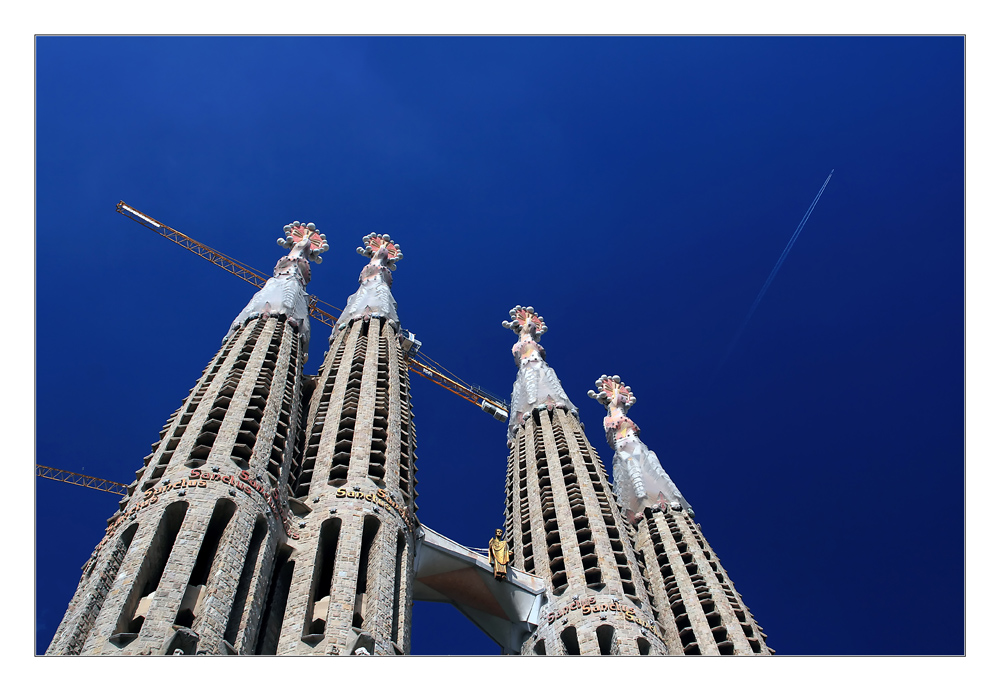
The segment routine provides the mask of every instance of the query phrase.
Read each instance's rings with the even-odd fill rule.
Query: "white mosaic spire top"
[[[224,342],[248,320],[263,314],[284,314],[297,326],[302,351],[304,355],[303,362],[307,360],[310,335],[307,295],[305,289],[311,278],[310,260],[321,263],[322,259],[319,255],[329,249],[325,234],[318,233],[314,223],[302,224],[296,221],[283,227],[285,238],[279,238],[277,242],[281,246],[289,249],[289,253],[280,259],[274,268],[273,275],[254,296],[233,322],[223,341]]]
[[[558,407],[577,415],[577,409],[568,398],[556,374],[545,362],[545,350],[537,340],[548,330],[543,319],[532,308],[518,305],[510,311],[511,321],[503,321],[502,326],[511,330],[518,335],[518,341],[511,350],[519,369],[512,393],[508,432],[508,437],[512,442],[517,428],[526,416],[534,409],[544,408],[549,410]]]
[[[337,329],[341,330],[357,318],[369,319],[374,316],[385,318],[398,330],[397,304],[391,293],[392,278],[391,271],[396,270],[396,262],[404,258],[399,245],[386,234],[371,233],[363,238],[364,246],[356,248],[358,253],[370,258],[370,262],[362,271],[359,278],[360,287],[349,300],[337,323]]]
[[[662,510],[670,506],[683,508],[693,515],[693,511],[669,476],[663,469],[656,455],[639,438],[639,427],[625,414],[637,400],[629,387],[624,384],[619,376],[602,375],[595,383],[597,391],[591,390],[587,394],[605,406],[607,413],[603,423],[608,443],[615,452],[613,464],[613,487],[630,521],[634,521],[646,506],[659,506]]]

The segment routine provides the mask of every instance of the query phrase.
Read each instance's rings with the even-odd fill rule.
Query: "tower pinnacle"
[[[273,271],[273,275],[255,295],[235,319],[223,340],[223,344],[248,320],[262,314],[285,314],[298,330],[305,361],[308,357],[310,330],[307,299],[305,287],[311,280],[310,260],[321,263],[322,259],[319,255],[329,249],[325,234],[318,233],[314,223],[303,224],[295,221],[283,227],[285,238],[279,238],[276,243],[291,251],[277,262]]]
[[[597,390],[588,391],[588,396],[603,404],[608,413],[603,422],[608,443],[615,452],[613,466],[614,490],[619,498],[628,518],[633,521],[646,506],[658,505],[662,508],[675,505],[693,514],[690,506],[662,467],[656,455],[639,438],[639,427],[625,414],[637,400],[629,387],[624,384],[619,376],[602,375],[595,383]]]
[[[520,337],[511,350],[519,369],[512,393],[508,432],[508,440],[513,441],[517,427],[531,410],[561,408],[577,416],[577,409],[567,397],[556,374],[545,362],[545,351],[538,340],[548,329],[541,316],[536,313],[533,307],[524,307],[517,305],[509,313],[513,321],[503,321],[502,326],[511,330]]]
[[[343,330],[354,320],[358,318],[370,319],[372,316],[385,317],[397,331],[399,324],[396,310],[397,304],[391,293],[392,278],[391,271],[396,270],[396,263],[404,257],[398,244],[386,234],[371,233],[363,237],[364,247],[357,247],[357,253],[370,258],[369,264],[362,269],[359,279],[360,288],[350,299],[337,323],[336,330]]]
[[[288,256],[291,260],[303,258],[314,261],[318,264],[323,262],[319,255],[329,249],[325,234],[318,233],[315,224],[309,223],[304,225],[297,221],[283,227],[286,237],[277,239],[277,243],[281,246],[291,250]]]

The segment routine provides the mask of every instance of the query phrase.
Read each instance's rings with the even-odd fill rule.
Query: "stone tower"
[[[575,407],[568,399],[554,371],[545,363],[545,352],[538,340],[548,328],[531,307],[516,306],[510,313],[512,321],[502,323],[519,335],[512,352],[519,369],[513,389],[508,432],[509,454],[506,493],[506,537],[513,550],[513,566],[545,579],[549,603],[542,608],[539,626],[523,645],[522,655],[666,655],[667,644],[661,639],[626,525],[617,505],[601,461],[585,436]]]
[[[306,286],[310,279],[309,261],[328,248],[324,236],[297,222],[284,228],[286,237],[278,243],[291,250],[276,266],[273,274],[233,323],[220,349],[179,409],[170,417],[107,528],[107,532],[84,567],[81,582],[46,653],[68,655],[232,654],[253,652],[275,552],[286,539],[283,494],[299,416],[301,371],[308,352],[309,331]]]
[[[304,414],[302,448],[289,478],[290,502],[298,535],[294,548],[280,553],[259,653],[287,655],[402,654],[409,652],[415,540],[415,447],[406,352],[412,342],[401,331],[390,286],[395,263],[403,257],[398,245],[386,235],[366,235],[364,248],[357,249],[371,260],[361,273],[359,290],[351,297],[330,338],[330,345]]]
[[[639,427],[625,414],[636,400],[630,389],[617,377],[602,376],[588,395],[602,403],[607,409],[604,425],[608,443],[614,451],[613,472],[615,492],[629,522],[635,526],[635,548],[647,566],[652,600],[670,655],[768,655],[775,652],[765,645],[766,636],[747,609],[724,569],[694,521],[694,512],[661,466],[657,457],[639,438]]]

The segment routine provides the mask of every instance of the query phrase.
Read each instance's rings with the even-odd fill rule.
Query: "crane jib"
[[[268,279],[264,274],[162,223],[132,207],[123,201],[119,201],[116,208],[117,212],[233,274],[258,288],[262,288]],[[499,421],[506,421],[508,413],[506,403],[474,387],[449,377],[423,362],[418,363],[408,357],[408,368],[479,407]],[[320,300],[314,296],[309,295],[309,315],[333,329],[338,319],[317,306]],[[328,306],[335,310],[336,308],[324,302]]]

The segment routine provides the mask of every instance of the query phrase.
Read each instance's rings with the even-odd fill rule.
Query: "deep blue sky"
[[[312,275],[311,293],[342,307],[365,261],[353,251],[367,232],[391,233],[405,251],[393,287],[402,323],[423,341],[426,353],[471,382],[508,396],[516,371],[510,352],[515,337],[499,325],[514,304],[534,305],[551,328],[541,341],[605,463],[612,455],[600,433],[603,409],[585,395],[600,374],[620,374],[638,396],[631,415],[697,513],[703,530],[778,653],[794,655],[953,654],[964,653],[963,245],[963,38],[37,38],[36,462],[127,483],[217,347],[229,324],[254,288],[113,212],[120,200],[266,273],[283,252],[274,242],[289,221],[315,221],[332,246]],[[414,377],[421,522],[468,546],[483,546],[502,523],[506,427],[457,397]],[[116,502],[114,496],[45,480],[36,480],[36,651],[44,652]],[[413,631],[415,654],[495,654],[499,648],[448,606],[417,603]],[[733,353],[711,386],[710,379],[765,279],[831,167],[833,179]],[[322,361],[329,329],[314,322],[309,375]]]

